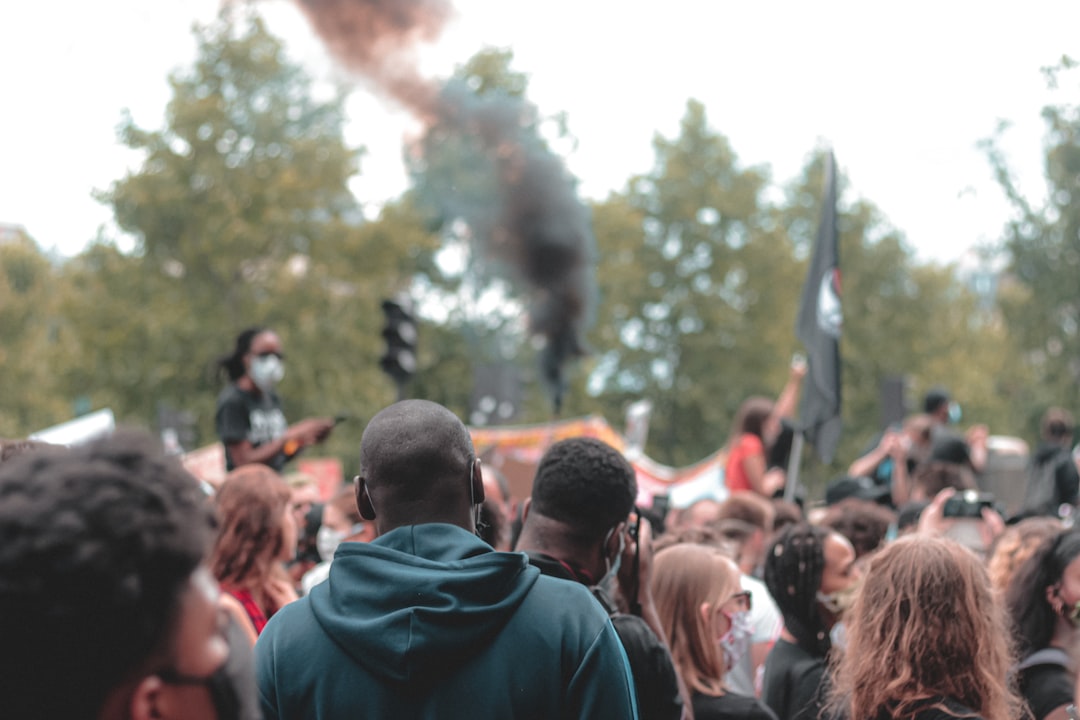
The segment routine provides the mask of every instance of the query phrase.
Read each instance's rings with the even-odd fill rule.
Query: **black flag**
[[[831,151],[826,158],[825,191],[817,237],[801,298],[795,333],[806,348],[808,359],[808,380],[803,389],[799,420],[804,437],[812,443],[823,462],[830,462],[836,449],[841,429],[841,377],[839,348],[842,320],[836,213],[837,195],[834,158]]]

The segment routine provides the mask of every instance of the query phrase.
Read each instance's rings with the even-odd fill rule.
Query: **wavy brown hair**
[[[723,678],[726,668],[712,628],[702,616],[700,608],[703,602],[714,610],[740,589],[739,572],[732,561],[715,548],[689,543],[670,546],[655,556],[651,585],[658,614],[666,634],[673,659],[681,677],[690,689],[711,696],[718,696],[724,693]]]
[[[263,590],[272,579],[288,578],[278,559],[283,549],[284,537],[282,519],[292,495],[289,486],[279,474],[265,465],[253,464],[240,467],[229,473],[215,498],[218,532],[211,554],[210,565],[213,573],[221,584],[251,591],[256,601],[268,615],[278,608],[267,607],[267,599]]]
[[[858,597],[846,617],[848,645],[833,672],[834,685],[831,706],[840,714],[854,718],[912,718],[931,701],[947,714],[956,715],[957,709],[942,704],[942,699],[967,706],[985,720],[1009,720],[1023,716],[1022,703],[1006,680],[1012,660],[1007,627],[1002,609],[994,600],[986,572],[974,554],[952,541],[915,535],[903,538],[885,548],[873,558]]]

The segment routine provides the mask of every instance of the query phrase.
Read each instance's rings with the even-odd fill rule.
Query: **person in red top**
[[[785,476],[783,472],[768,472],[766,458],[768,449],[780,434],[782,419],[793,415],[797,407],[802,380],[806,372],[806,361],[797,357],[791,364],[788,380],[776,402],[764,397],[751,397],[745,400],[740,407],[733,425],[733,433],[728,445],[729,451],[725,472],[725,485],[730,492],[749,491],[770,498],[784,486]]]
[[[229,473],[215,499],[218,522],[218,534],[210,557],[210,566],[223,591],[220,603],[247,631],[252,645],[268,620],[277,610],[298,597],[284,565],[296,552],[298,529],[292,510],[290,488],[281,476],[265,465],[254,464],[243,466]]]

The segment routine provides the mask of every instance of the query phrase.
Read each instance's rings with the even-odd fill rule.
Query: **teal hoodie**
[[[625,654],[605,612],[582,585],[540,575],[521,553],[499,553],[460,527],[441,523],[401,527],[369,543],[342,543],[334,557],[328,581],[314,587],[310,595],[281,609],[269,622],[256,644],[256,672],[263,711],[267,719],[410,718],[636,718],[633,688]]]

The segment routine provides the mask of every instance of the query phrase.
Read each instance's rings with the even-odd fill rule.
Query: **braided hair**
[[[795,638],[799,646],[814,656],[826,656],[831,648],[829,632],[818,608],[817,597],[825,565],[824,542],[829,531],[817,526],[801,523],[786,528],[771,546],[765,560],[764,581],[783,616],[786,628]]]

